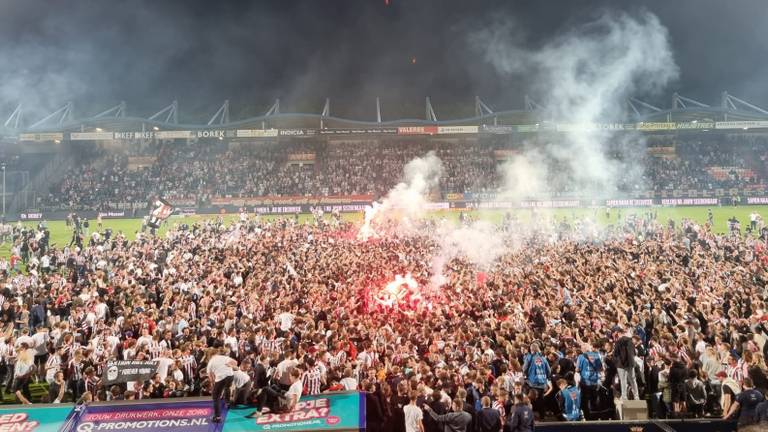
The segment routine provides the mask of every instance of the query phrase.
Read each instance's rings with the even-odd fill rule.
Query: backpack
[[[600,384],[598,384],[592,399],[588,401],[589,409],[593,420],[594,419],[610,419],[613,415],[614,410],[613,405],[613,398],[610,389]]]
[[[526,378],[531,385],[541,386],[545,386],[549,377],[543,377],[543,381],[539,379],[537,371],[539,367],[543,369],[543,372],[547,373],[549,366],[546,358],[539,354],[532,354],[529,358],[529,362],[526,371]],[[541,366],[537,365],[536,360],[540,358]]]
[[[705,404],[707,400],[707,396],[706,389],[701,381],[695,380],[689,380],[687,384],[687,401],[689,404],[697,406]]]

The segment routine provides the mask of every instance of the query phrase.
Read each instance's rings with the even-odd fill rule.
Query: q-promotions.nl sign
[[[81,405],[76,407],[60,430],[64,432],[140,431],[145,432],[221,432],[222,423],[213,423],[213,403],[209,400],[185,401],[181,398],[178,402],[166,403],[108,404]],[[222,409],[222,416],[226,418],[227,410],[225,405]]]

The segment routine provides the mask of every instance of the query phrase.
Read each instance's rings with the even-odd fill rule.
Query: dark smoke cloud
[[[73,99],[79,115],[89,115],[125,99],[132,114],[147,116],[177,98],[181,105],[181,120],[198,121],[206,119],[224,99],[232,99],[233,117],[262,114],[276,97],[282,97],[283,111],[320,111],[325,96],[331,97],[333,114],[370,119],[374,114],[374,97],[381,96],[385,117],[424,117],[423,96],[431,96],[439,118],[472,115],[472,96],[479,95],[496,108],[520,108],[528,84],[525,79],[512,81],[489,66],[481,54],[466,42],[466,35],[489,22],[511,18],[526,30],[525,46],[534,49],[550,36],[602,8],[646,9],[655,14],[670,33],[670,42],[681,71],[676,89],[688,96],[714,103],[722,89],[762,105],[768,105],[768,85],[762,77],[768,66],[768,11],[763,0],[698,0],[619,2],[605,0],[556,2],[436,0],[392,0],[387,8],[383,0],[279,1],[272,2],[187,0],[183,1],[86,1],[0,0],[0,119],[20,101],[35,112],[26,114],[29,121]],[[653,101],[668,106],[666,95]]]

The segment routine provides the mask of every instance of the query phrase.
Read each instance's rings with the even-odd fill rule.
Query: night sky
[[[430,95],[439,118],[471,116],[475,94],[497,110],[523,108],[523,96],[529,90],[525,80],[500,76],[470,41],[470,35],[493,22],[512,20],[520,27],[526,46],[534,47],[605,10],[622,8],[630,14],[644,9],[654,13],[667,28],[681,77],[668,90],[710,103],[716,103],[722,89],[762,106],[768,107],[768,8],[766,0],[543,1],[417,0],[380,0],[230,1],[194,0],[164,1],[88,1],[0,0],[0,118],[5,118],[16,103],[24,102],[32,117],[72,99],[78,115],[90,115],[126,99],[130,115],[147,116],[178,98],[181,121],[205,121],[225,99],[231,99],[232,119],[261,114],[280,96],[282,112],[321,111],[325,96],[332,97],[332,114],[359,119],[373,119],[375,96],[381,96],[384,118],[424,117],[423,98]],[[669,107],[668,96],[649,96],[651,102]]]

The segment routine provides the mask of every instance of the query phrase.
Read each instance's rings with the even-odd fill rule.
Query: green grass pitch
[[[705,223],[707,218],[707,207],[656,207],[654,208],[612,208],[609,216],[603,208],[592,209],[586,208],[564,209],[537,209],[535,212],[529,209],[516,209],[511,211],[521,222],[540,221],[580,218],[586,216],[594,218],[601,224],[616,223],[619,210],[623,219],[632,214],[641,215],[649,211],[657,212],[659,221],[663,223],[670,219],[680,222],[683,218],[692,219],[700,223]],[[741,222],[743,228],[749,221],[749,215],[753,210],[768,217],[768,206],[721,206],[712,208],[714,219],[714,231],[724,234],[727,230],[727,219],[734,216]],[[103,228],[111,228],[115,234],[120,230],[133,240],[141,225],[141,219],[103,219]],[[71,237],[71,230],[67,228],[64,221],[46,221],[51,233],[51,243],[57,247],[62,247],[70,243]],[[198,221],[211,220],[216,215],[198,215],[194,216],[171,216],[157,233],[162,236],[168,228],[181,223],[191,224]],[[467,212],[475,217],[493,222],[500,222],[505,214],[504,210],[479,210]],[[459,211],[437,211],[430,213],[431,217],[446,217],[452,220],[458,220]],[[348,213],[342,215],[345,220],[358,221],[362,220],[362,213]],[[9,256],[10,245],[6,243],[0,246],[0,256]],[[284,216],[266,216],[264,220],[275,220],[281,218],[294,218],[293,214]],[[237,219],[237,214],[224,215],[224,220],[228,223]],[[301,223],[311,220],[312,216],[308,214],[302,214],[299,219]],[[91,231],[97,229],[95,219],[91,223]],[[38,222],[28,221],[24,225],[35,226]]]

